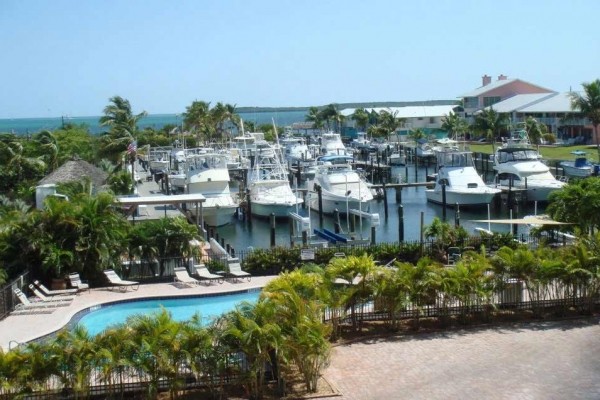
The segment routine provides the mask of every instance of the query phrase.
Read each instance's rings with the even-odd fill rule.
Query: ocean
[[[99,125],[99,120],[100,116],[92,116],[88,117],[68,117],[34,118],[0,119],[0,133],[11,133],[22,135],[38,132],[42,130],[48,130],[52,131],[61,127],[63,123],[82,124],[86,125],[92,134],[97,134],[103,132],[106,128]],[[287,126],[297,122],[304,122],[306,117],[306,110],[297,110],[295,111],[271,111],[239,112],[238,115],[245,121],[252,122],[256,125],[267,124],[271,124],[273,118],[277,126]],[[159,129],[168,124],[173,124],[177,125],[181,124],[181,116],[178,114],[153,114],[147,116],[139,121],[138,126],[141,129],[148,127]]]

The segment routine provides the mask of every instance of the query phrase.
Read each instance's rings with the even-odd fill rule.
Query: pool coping
[[[277,276],[256,276],[249,282],[227,282],[216,285],[197,285],[185,287],[176,283],[161,283],[140,285],[138,291],[130,291],[111,290],[107,288],[94,288],[88,291],[78,294],[68,307],[60,307],[50,314],[11,315],[0,321],[0,347],[5,351],[29,342],[40,340],[56,333],[67,326],[77,313],[99,305],[144,299],[150,300],[154,299],[213,296],[219,294],[225,294],[256,289],[260,290],[271,280]]]

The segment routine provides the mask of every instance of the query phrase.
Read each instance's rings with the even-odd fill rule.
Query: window
[[[429,123],[432,124],[436,123],[435,122],[435,117],[430,117],[429,119]]]
[[[476,97],[467,97],[465,98],[464,99],[464,107],[468,109],[477,108],[478,108],[479,104],[478,98]]]
[[[498,96],[495,96],[491,97],[484,97],[484,107],[487,107],[497,103],[501,101],[501,98]]]

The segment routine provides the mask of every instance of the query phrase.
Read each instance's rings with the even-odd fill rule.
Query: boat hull
[[[230,205],[223,205],[203,206],[201,211],[203,220],[206,225],[215,227],[222,226],[229,224],[232,220],[232,218],[236,211],[238,206],[235,204]],[[196,211],[195,207],[191,207],[190,210],[192,215],[196,215]]]
[[[576,167],[572,165],[573,163],[564,162],[560,164],[563,169],[565,174],[570,177],[575,177],[582,178],[587,177],[591,175],[593,171],[593,166],[589,165],[584,167]]]
[[[365,211],[369,211],[369,201],[360,201],[357,199],[349,199],[347,202],[345,198],[333,197],[329,197],[325,194],[322,195],[322,203],[323,213],[328,214],[333,214],[336,209],[341,214],[347,214],[348,209],[352,209]],[[318,211],[319,209],[318,197],[317,193],[312,193],[310,204],[311,209]]]
[[[279,204],[266,203],[254,202],[251,205],[251,214],[255,216],[262,217],[270,217],[273,213],[276,218],[287,218],[290,212],[296,212],[298,206],[300,208],[301,200],[297,203]]]
[[[461,206],[476,206],[489,204],[500,191],[501,190],[491,189],[487,191],[477,192],[455,192],[451,190],[446,190],[446,205],[453,208],[457,203]],[[425,191],[428,202],[429,201],[438,204],[443,204],[442,191],[434,189],[429,189]]]

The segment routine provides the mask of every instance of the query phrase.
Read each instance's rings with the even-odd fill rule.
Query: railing
[[[12,311],[13,311],[18,303],[15,296],[14,291],[16,289],[20,289],[22,290],[28,286],[29,282],[29,272],[24,273],[0,289],[0,320],[4,318]]]

